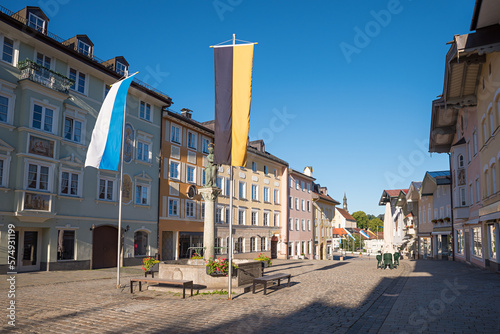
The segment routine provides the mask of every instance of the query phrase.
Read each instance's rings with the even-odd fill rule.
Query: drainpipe
[[[451,210],[451,215],[450,219],[451,223],[451,234],[453,243],[452,244],[452,260],[455,261],[455,249],[454,244],[455,246],[454,233],[454,226],[453,209],[454,205],[453,198],[453,183],[452,170],[452,166],[451,153],[448,152],[449,159],[450,177],[450,190]]]

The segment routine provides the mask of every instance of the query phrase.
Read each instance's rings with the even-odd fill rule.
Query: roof
[[[413,213],[411,212],[405,216],[405,218],[409,218],[414,217]]]
[[[431,172],[427,171],[426,173],[430,175],[431,177],[435,178],[446,177],[450,176],[450,172],[449,170],[447,171],[435,171]]]
[[[420,191],[421,195],[424,196],[431,195],[435,192],[438,185],[450,185],[451,183],[450,171],[435,171],[431,172],[427,171],[424,177]]]
[[[343,217],[347,220],[356,221],[346,210],[340,208],[336,208]]]
[[[333,228],[332,230],[332,234],[335,235],[341,235],[339,236],[347,235],[347,232],[342,228]]]
[[[292,168],[289,169],[291,175],[292,174],[296,174],[307,179],[309,179],[313,181],[317,180],[314,177],[310,176],[309,176],[303,173]]]
[[[499,23],[500,3],[498,0],[476,0],[471,23],[470,30],[472,31],[483,28],[489,26],[494,25]]]
[[[319,199],[329,202],[330,202],[335,205],[339,205],[341,203],[335,200],[331,197],[328,195],[326,195],[316,192],[313,193],[313,200],[316,199],[316,200]],[[316,197],[314,197],[315,194]]]
[[[390,202],[391,199],[394,198],[398,198],[402,191],[405,195],[406,194],[408,193],[408,189],[393,189],[391,190],[384,190],[382,194],[381,198],[379,202],[379,205],[385,205],[385,203]]]

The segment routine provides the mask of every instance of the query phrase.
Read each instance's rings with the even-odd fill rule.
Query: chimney
[[[312,166],[306,166],[304,169],[304,174],[310,177],[312,177],[313,173],[313,169]]]
[[[194,111],[191,110],[186,108],[182,108],[181,111],[181,116],[191,119],[192,117],[191,113]]]

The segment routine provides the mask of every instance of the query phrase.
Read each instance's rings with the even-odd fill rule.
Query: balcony
[[[20,80],[27,79],[52,89],[66,94],[69,92],[69,88],[74,84],[74,80],[68,78],[58,73],[53,71],[48,68],[34,62],[31,60],[27,59],[18,63],[18,67],[20,71]]]
[[[467,219],[469,216],[469,207],[465,206],[466,207],[457,207],[453,208],[453,215],[455,219]]]

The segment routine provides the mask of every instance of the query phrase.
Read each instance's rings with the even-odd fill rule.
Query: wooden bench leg
[[[278,279],[278,284],[276,285],[280,286],[280,279]]]
[[[185,299],[185,293],[186,283],[184,283],[183,286],[183,299]]]
[[[138,282],[139,286],[139,291],[142,291],[142,282],[140,281]]]
[[[133,281],[130,281],[130,293],[133,293]]]
[[[191,283],[191,298],[193,295],[193,283]]]
[[[267,281],[264,281],[264,295],[266,295],[267,287]]]
[[[255,287],[256,283],[254,281],[253,284],[253,289],[252,287],[253,291],[253,294],[255,294]]]

